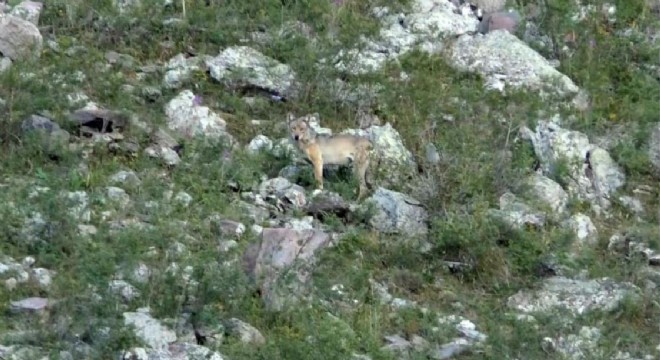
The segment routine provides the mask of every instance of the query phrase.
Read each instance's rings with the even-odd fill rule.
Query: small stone
[[[130,202],[130,198],[126,191],[120,188],[112,186],[106,188],[108,198],[117,203],[121,206],[123,207],[127,206]]]
[[[134,171],[126,171],[122,170],[114,174],[110,177],[110,181],[114,183],[131,186],[132,187],[136,187],[140,185],[141,181]]]
[[[236,318],[233,318],[229,320],[228,328],[233,335],[238,337],[243,343],[247,344],[251,344],[262,345],[266,343],[266,340],[258,329],[253,326],[243,321]]]
[[[142,284],[146,284],[148,282],[151,275],[151,271],[147,265],[143,263],[139,263],[137,267],[134,269],[133,274],[133,279],[137,282]]]
[[[35,268],[33,271],[34,276],[37,282],[41,288],[49,288],[52,283],[52,276],[54,275],[54,271],[42,268]]]
[[[0,57],[0,73],[2,73],[8,70],[12,65],[12,60],[8,58],[2,57]]]
[[[129,312],[123,313],[125,326],[133,326],[136,336],[154,350],[166,350],[170,344],[175,342],[177,339],[176,333],[163,325],[157,320],[150,316],[148,308],[141,308],[134,312]]]
[[[40,14],[44,5],[40,2],[25,0],[18,4],[11,10],[10,15],[18,17],[30,22],[35,25],[38,25]]]
[[[174,201],[175,201],[181,204],[186,207],[190,205],[191,204],[193,200],[192,196],[185,192],[181,191],[174,196]]]
[[[36,261],[36,259],[35,258],[31,256],[26,256],[21,263],[23,267],[31,267]]]
[[[267,137],[263,135],[259,135],[250,141],[251,142],[247,145],[247,149],[249,153],[255,154],[261,151],[268,151],[272,150],[273,146],[273,142]]]
[[[95,235],[97,232],[97,228],[93,225],[79,224],[78,226],[77,224],[79,234],[84,237],[89,236]]]
[[[18,312],[38,312],[43,310],[47,308],[49,304],[49,300],[45,298],[37,297],[33,297],[15,301],[10,301],[10,310]]]
[[[11,291],[15,289],[18,283],[18,281],[14,278],[13,277],[5,280],[5,286],[7,289],[7,290]]]
[[[228,240],[226,241],[221,241],[218,246],[218,250],[223,253],[229,252],[232,249],[237,247],[238,245],[238,243],[234,240]]]
[[[123,280],[114,280],[110,282],[109,287],[112,292],[119,295],[126,301],[131,301],[136,298],[140,296],[140,292],[134,286]]]

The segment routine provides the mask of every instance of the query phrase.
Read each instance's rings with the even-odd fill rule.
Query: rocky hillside
[[[246,0],[50,0],[46,2],[0,0],[0,271],[0,359],[229,359],[659,359],[660,236],[658,202],[660,170],[660,5],[657,0],[598,1],[412,0]],[[349,167],[327,166],[324,191],[316,191],[312,169],[288,138],[287,115],[306,119],[319,135],[360,134],[372,140],[372,186],[367,199],[357,202],[357,181]]]

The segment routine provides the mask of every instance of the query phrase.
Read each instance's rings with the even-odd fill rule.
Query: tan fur
[[[347,165],[352,162],[355,176],[359,179],[359,183],[358,200],[360,200],[367,194],[367,188],[366,173],[368,169],[370,160],[370,152],[372,148],[372,144],[368,138],[355,135],[343,134],[331,136],[321,136],[317,135],[305,117],[297,119],[291,114],[288,114],[288,122],[291,139],[313,165],[314,171],[314,176],[317,182],[317,188],[323,190],[323,165]]]

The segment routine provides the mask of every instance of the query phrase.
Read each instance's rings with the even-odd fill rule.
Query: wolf
[[[305,117],[297,118],[291,113],[287,113],[288,127],[291,139],[298,149],[304,153],[307,159],[313,166],[315,179],[317,183],[317,189],[323,190],[323,165],[353,165],[354,174],[359,181],[358,202],[366,196],[368,189],[366,177],[370,162],[371,151],[374,146],[368,138],[356,135],[342,134],[328,136],[318,135],[310,125],[309,120]]]

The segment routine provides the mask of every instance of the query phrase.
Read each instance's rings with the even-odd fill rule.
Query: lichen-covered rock
[[[439,39],[445,36],[454,36],[477,30],[478,19],[472,14],[460,14],[455,12],[455,7],[451,2],[444,0],[417,0],[412,3],[411,12],[406,14],[392,13],[385,7],[379,7],[374,10],[376,16],[380,18],[382,25],[378,40],[365,40],[365,45],[359,49],[350,49],[346,51],[340,51],[334,60],[335,67],[340,70],[354,74],[362,74],[376,71],[384,66],[386,61],[397,58],[419,45],[423,51],[435,53],[442,49],[443,45]]]
[[[539,120],[534,131],[526,127],[521,128],[522,137],[531,141],[542,168],[544,174],[554,174],[560,164],[566,164],[569,174],[564,174],[569,193],[591,203],[593,209],[598,213],[610,207],[610,197],[625,183],[625,175],[605,150],[591,143],[586,135],[580,132],[565,129],[560,126],[558,116],[548,120]]]
[[[27,0],[23,0],[19,4],[12,8],[10,15],[18,17],[30,22],[31,23],[38,26],[40,14],[43,8],[43,3],[35,1]]]
[[[628,295],[635,296],[638,290],[634,285],[627,283],[617,283],[608,278],[587,280],[570,279],[565,277],[552,277],[545,280],[539,290],[522,290],[508,298],[508,306],[523,313],[546,312],[559,309],[567,311],[574,315],[581,315],[594,310],[611,311]]]
[[[171,130],[176,131],[185,136],[190,137],[201,136],[216,139],[224,139],[233,144],[233,138],[226,130],[226,122],[217,114],[212,111],[207,107],[200,104],[198,98],[189,90],[185,90],[181,92],[165,106],[165,111],[168,126]]]
[[[401,186],[409,183],[412,178],[412,175],[416,173],[417,166],[412,154],[406,147],[403,142],[399,133],[395,130],[389,122],[382,126],[371,126],[365,129],[351,129],[342,131],[341,134],[351,134],[368,137],[373,144],[373,149],[371,153],[370,172],[374,175],[374,179],[380,185],[384,187]]]
[[[10,15],[5,15],[0,13],[0,54],[14,61],[21,60],[39,58],[43,45],[43,39],[36,25],[28,21],[18,17]]]
[[[566,214],[569,197],[565,190],[555,181],[541,174],[536,173],[528,178],[528,182],[530,185],[530,194],[541,203],[549,207],[552,212],[552,216],[556,218],[560,218]]]
[[[190,80],[194,71],[205,71],[206,69],[205,61],[211,57],[187,57],[183,54],[179,54],[172,58],[171,58],[165,66],[165,74],[163,78],[163,85],[167,88],[173,89],[181,86],[186,81]]]
[[[310,272],[315,261],[316,253],[326,247],[330,240],[330,235],[318,230],[306,230],[298,231],[287,228],[264,228],[259,241],[248,248],[243,256],[244,267],[247,272],[256,282],[261,291],[262,298],[267,308],[274,310],[279,310],[297,303],[306,296],[308,287],[311,279]]]
[[[556,70],[549,62],[538,53],[532,49],[514,35],[504,30],[497,30],[484,35],[479,34],[474,36],[463,35],[456,40],[449,54],[449,61],[457,69],[479,73],[486,79],[487,87],[502,90],[507,86],[515,88],[525,88],[542,91],[558,80],[560,86],[555,88],[556,92],[563,95],[575,94],[580,90],[570,78]]]
[[[505,193],[500,197],[499,202],[500,210],[490,209],[489,213],[493,216],[503,221],[513,228],[521,228],[527,225],[535,226],[539,228],[544,226],[546,221],[546,216],[520,201],[517,198],[513,193]]]
[[[169,345],[177,340],[175,332],[164,326],[149,314],[149,310],[145,308],[141,308],[136,312],[127,312],[123,313],[124,323],[127,326],[132,326],[135,332],[135,335],[152,349],[157,350],[166,350]]]
[[[428,214],[426,210],[418,201],[407,195],[383,188],[379,187],[370,198],[365,201],[375,205],[376,214],[370,220],[371,227],[381,232],[404,234],[407,236],[416,236],[428,234]]]
[[[597,230],[595,226],[591,220],[587,215],[581,213],[577,213],[570,217],[566,222],[566,226],[570,228],[574,232],[577,242],[577,246],[580,247],[586,245],[596,245],[598,240],[598,234]]]
[[[648,154],[650,161],[653,166],[655,173],[656,177],[660,177],[660,123],[656,123],[653,127],[649,139]]]
[[[250,47],[244,46],[235,46],[224,49],[219,55],[206,59],[205,63],[214,79],[232,88],[255,87],[286,98],[295,97],[297,89],[296,85],[295,74],[290,67],[275,60]]]

